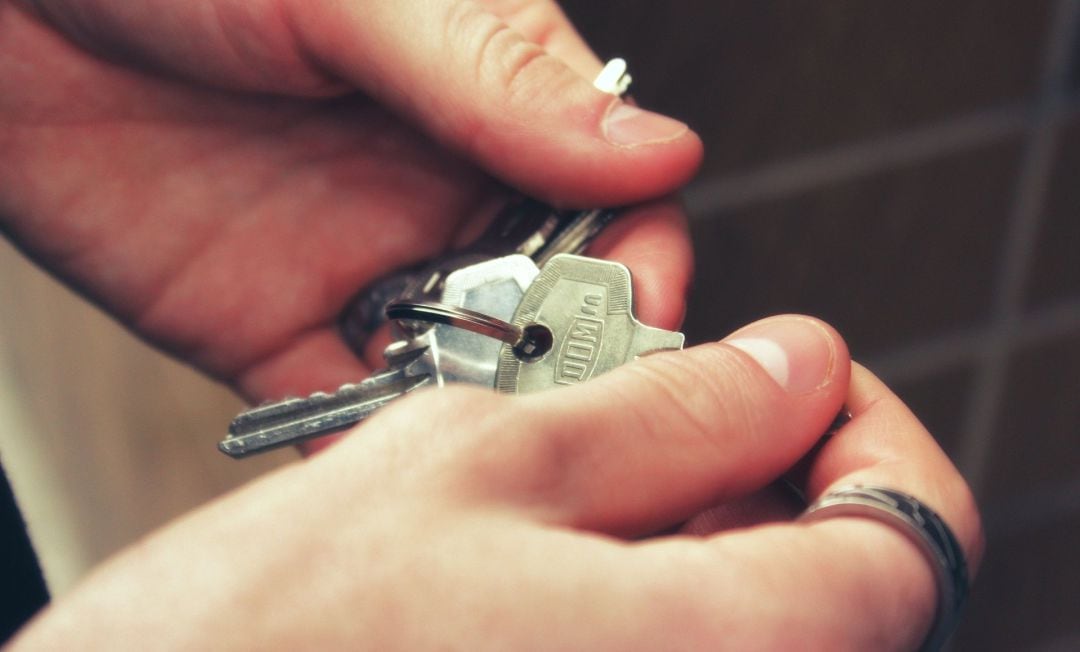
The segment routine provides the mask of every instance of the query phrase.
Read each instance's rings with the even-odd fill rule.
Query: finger
[[[672,649],[779,650],[913,650],[923,639],[934,610],[933,578],[921,556],[908,557],[907,542],[867,521],[840,518],[832,527],[823,530],[797,525],[763,525],[731,531],[710,539],[691,537],[661,537],[638,543],[625,554],[620,568],[606,569],[611,577],[631,578],[621,588],[625,598],[620,608],[640,612],[646,627],[670,632]],[[660,610],[658,595],[665,596]]]
[[[709,543],[713,554],[700,555],[687,575],[694,576],[693,587],[705,587],[705,594],[688,598],[689,606],[708,603],[713,618],[705,625],[728,640],[753,641],[747,647],[786,649],[784,634],[797,630],[800,648],[832,650],[915,649],[926,636],[939,599],[932,566],[905,534],[876,520],[858,517],[838,517],[720,534]],[[812,463],[808,489],[812,500],[830,489],[856,484],[883,486],[911,494],[940,514],[956,535],[973,572],[982,556],[983,534],[969,488],[928,433],[901,401],[867,370],[854,364],[847,405],[853,418],[825,444]],[[743,605],[762,605],[781,604],[784,609],[739,613]],[[733,595],[723,586],[740,586],[740,594]],[[671,568],[657,567],[653,573],[671,573]],[[683,548],[678,555],[691,557]]]
[[[525,36],[480,4],[463,0],[373,0],[369,2],[312,3],[299,0],[260,2],[165,3],[154,0],[123,3],[91,2],[74,8],[62,0],[23,3],[85,47],[136,66],[152,68],[232,89],[321,97],[360,89],[413,118],[426,132],[459,151],[505,183],[560,205],[623,205],[666,194],[687,182],[701,161],[701,142],[682,122],[635,108],[593,88],[581,71],[592,67],[552,2],[499,3],[508,20],[571,57],[568,63]]]
[[[669,199],[636,208],[617,218],[597,239],[590,247],[588,253],[593,256],[614,260],[626,265],[632,272],[635,309],[640,320],[647,324],[671,330],[679,328],[685,313],[686,299],[693,271],[693,253],[687,228],[685,213],[676,201]]]
[[[630,203],[668,193],[688,180],[701,160],[701,141],[679,121],[638,109],[594,88],[590,81],[480,5],[467,2],[408,0],[384,0],[378,2],[321,4],[322,11],[312,11],[310,3],[290,2],[284,5],[304,49],[324,67],[410,116],[432,135],[460,151],[506,183],[560,205],[614,205]],[[537,4],[533,10],[552,12],[551,5]]]
[[[976,569],[982,556],[983,538],[981,523],[973,495],[961,475],[933,438],[899,398],[868,370],[858,365],[853,365],[851,389],[847,405],[853,417],[822,448],[811,464],[808,477],[807,496],[814,501],[831,489],[858,484],[884,486],[915,496],[940,514],[952,528],[965,552],[972,571]]]
[[[852,517],[729,531],[701,543],[684,539],[667,539],[641,545],[623,573],[636,573],[643,586],[668,582],[669,594],[685,596],[672,608],[684,615],[683,630],[696,636],[689,645],[708,648],[720,642],[735,649],[915,649],[926,636],[938,599],[933,570],[919,549],[894,528],[874,520]],[[847,406],[853,417],[820,450],[810,468],[808,491],[814,499],[830,489],[857,483],[889,487],[913,495],[939,513],[957,536],[973,572],[981,556],[982,538],[978,515],[964,481],[913,414],[876,377],[854,364]]]
[[[797,315],[767,319],[738,331],[724,341],[679,352],[651,355],[583,385],[526,396],[500,408],[458,406],[458,411],[485,415],[462,454],[455,472],[465,490],[477,492],[483,500],[507,502],[525,510],[536,509],[541,520],[621,534],[640,534],[669,526],[727,498],[751,492],[770,482],[808,450],[837,412],[845,395],[849,365],[845,344],[834,331],[817,320]]]
[[[578,74],[587,79],[594,79],[602,68],[602,63],[570,22],[560,7],[551,0],[485,0],[484,5],[492,12],[521,34],[526,39],[543,47],[547,52],[561,60]]]
[[[804,500],[783,483],[773,483],[747,496],[719,504],[695,515],[678,528],[678,533],[699,536],[711,535],[732,529],[749,527],[771,523],[788,522],[799,515],[805,507]]]
[[[699,557],[695,585],[709,587],[698,599],[714,606],[712,625],[730,636],[753,642],[753,646],[784,647],[779,640],[766,638],[770,632],[799,631],[802,646],[815,649],[913,649],[926,637],[938,600],[934,570],[919,549],[899,530],[875,520],[858,517],[839,517],[725,533],[710,540],[712,554]],[[858,483],[892,488],[916,497],[946,519],[966,554],[972,572],[981,558],[982,538],[978,515],[966,484],[916,418],[882,383],[861,367],[854,365],[848,404],[853,417],[821,450],[811,470],[809,486],[812,499],[832,488]],[[751,630],[746,629],[740,617],[730,621],[727,616],[744,604],[785,604],[784,609],[757,613]],[[719,566],[724,586],[740,586],[738,597],[709,583],[712,578],[719,582]],[[654,573],[672,572],[658,567]]]

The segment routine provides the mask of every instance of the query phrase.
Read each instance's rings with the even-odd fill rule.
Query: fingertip
[[[724,342],[646,356],[570,391],[560,390],[559,410],[551,410],[551,396],[523,397],[538,411],[533,423],[547,424],[548,437],[558,442],[560,486],[569,487],[568,513],[559,518],[568,523],[619,534],[640,533],[668,526],[716,503],[755,491],[776,478],[810,449],[840,408],[846,392],[846,349],[836,333],[818,320],[801,316],[785,316],[766,321],[763,327],[800,330],[779,346],[809,349],[818,367],[810,390],[779,383],[768,366],[738,347]],[[787,365],[799,365],[801,353],[792,353],[784,360]],[[751,327],[740,332],[745,336],[763,333]]]
[[[779,385],[788,392],[796,395],[805,394],[821,389],[830,384],[847,381],[849,364],[846,345],[835,329],[818,319],[802,315],[781,315],[761,320],[740,329],[722,341],[726,345],[736,348],[755,362]]]
[[[846,403],[852,417],[825,445],[813,460],[807,487],[809,496],[815,498],[836,487],[855,485],[883,486],[915,496],[940,514],[952,529],[965,553],[972,577],[981,560],[984,543],[984,533],[976,500],[965,479],[916,416],[889,388],[868,369],[852,362],[851,381]]]
[[[666,199],[630,209],[614,221],[597,239],[589,249],[589,255],[618,261],[632,271],[636,315],[644,323],[671,330],[679,327],[685,314],[687,297],[693,273],[693,250],[690,242],[685,214],[678,202],[672,199]]]
[[[578,90],[559,93],[557,99],[526,106],[508,106],[498,113],[480,119],[479,136],[469,140],[468,153],[496,177],[512,186],[560,207],[622,206],[655,199],[675,191],[690,181],[696,173],[703,158],[704,147],[698,135],[682,122],[634,107],[595,89],[585,79],[578,79],[570,86],[581,86]]]

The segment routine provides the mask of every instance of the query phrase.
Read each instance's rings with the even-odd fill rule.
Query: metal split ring
[[[550,349],[552,344],[550,331],[541,326],[535,326],[522,328],[497,318],[466,308],[433,302],[395,302],[388,305],[384,311],[389,319],[417,321],[442,324],[460,328],[499,340],[509,345],[519,357],[527,360],[540,357]]]
[[[939,650],[946,641],[957,623],[959,612],[969,590],[968,570],[963,551],[951,530],[937,513],[912,496],[888,488],[858,485],[830,492],[808,507],[799,518],[805,522],[835,516],[857,516],[870,518],[894,527],[916,544],[933,568],[938,590],[938,602],[934,621],[920,650],[927,652]]]

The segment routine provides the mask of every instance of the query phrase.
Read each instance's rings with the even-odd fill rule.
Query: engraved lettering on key
[[[541,390],[559,385],[576,385],[649,353],[682,348],[683,334],[650,327],[639,322],[633,315],[630,271],[617,263],[561,253],[551,259],[526,291],[511,323],[521,328],[538,325],[546,327],[554,337],[552,352],[557,354],[530,360],[522,359],[511,347],[504,345],[500,353],[495,385],[498,392],[521,393]]]
[[[555,383],[566,385],[576,384],[589,379],[595,370],[595,364],[603,339],[604,321],[599,318],[604,297],[600,294],[591,293],[584,296],[580,309],[580,314],[576,316],[566,336],[556,364]]]

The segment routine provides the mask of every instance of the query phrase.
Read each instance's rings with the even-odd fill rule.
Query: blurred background
[[[630,61],[638,103],[684,119],[703,135],[708,149],[704,171],[685,193],[698,255],[697,279],[685,328],[692,342],[714,339],[757,317],[789,310],[813,314],[832,322],[847,338],[854,355],[896,387],[964,472],[979,496],[988,531],[988,556],[952,647],[958,650],[1080,650],[1080,150],[1080,0],[911,0],[903,3],[861,0],[743,2],[631,0],[600,2],[573,0],[562,4],[603,58],[622,55]],[[295,456],[290,450],[236,464],[213,447],[240,403],[224,389],[146,348],[0,243],[0,454],[28,518],[54,592],[63,592],[94,563],[166,520]]]

